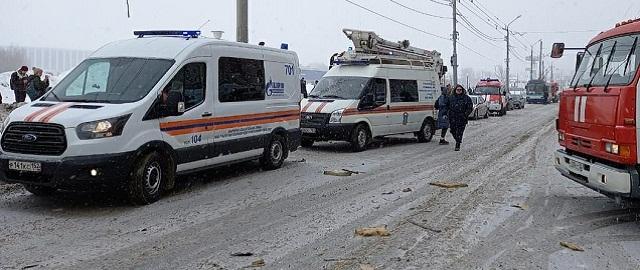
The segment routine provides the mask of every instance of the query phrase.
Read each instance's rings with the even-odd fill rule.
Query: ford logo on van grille
[[[36,139],[38,139],[36,135],[32,134],[26,134],[22,136],[22,141],[27,142],[34,142],[38,140]]]
[[[311,115],[305,115],[304,118],[306,120],[312,120],[313,118],[313,116]]]

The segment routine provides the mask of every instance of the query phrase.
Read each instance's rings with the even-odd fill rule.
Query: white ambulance
[[[439,53],[409,46],[409,41],[393,42],[382,39],[373,32],[345,29],[344,34],[353,41],[355,48],[332,58],[332,66],[301,105],[301,129],[303,133],[302,146],[309,147],[316,141],[341,140],[350,142],[354,151],[363,151],[374,137],[380,137],[397,134],[414,133],[420,142],[427,142],[431,140],[435,131],[436,114],[434,110],[434,104],[440,93],[440,81],[446,70]]]
[[[299,119],[300,101],[299,67],[297,55],[290,51],[199,37],[200,31],[138,31],[136,39],[114,42],[101,48],[80,64],[42,98],[13,111],[4,123],[1,136],[0,176],[3,181],[23,184],[27,190],[36,195],[47,195],[59,190],[95,190],[122,187],[134,203],[147,204],[158,200],[162,192],[173,188],[176,175],[243,161],[259,160],[265,169],[276,169],[282,165],[289,152],[297,150],[300,140]]]

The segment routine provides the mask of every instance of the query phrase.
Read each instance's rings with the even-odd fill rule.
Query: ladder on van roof
[[[416,60],[424,62],[428,66],[432,67],[442,76],[447,71],[443,67],[443,61],[439,52],[417,48],[410,46],[410,42],[407,40],[396,42],[386,40],[379,36],[374,31],[366,31],[350,29],[343,29],[343,33],[352,41],[354,45],[355,53],[364,56],[368,55],[404,58],[410,60]]]

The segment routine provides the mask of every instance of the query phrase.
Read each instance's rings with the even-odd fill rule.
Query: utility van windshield
[[[345,77],[336,76],[332,77],[323,77],[310,94],[309,97],[314,98],[348,99],[360,99],[363,90],[368,84],[371,78],[361,77]]]
[[[577,86],[591,86],[624,85],[628,85],[633,79],[640,62],[640,35],[632,35],[609,39],[593,44],[587,50],[575,75],[572,85]]]
[[[43,100],[52,101],[94,103],[128,103],[137,101],[145,97],[174,63],[174,60],[130,58],[105,58],[103,59],[88,59],[81,63],[45,96]]]
[[[499,95],[500,93],[500,88],[496,87],[479,86],[475,88],[474,93],[474,94],[481,95]]]

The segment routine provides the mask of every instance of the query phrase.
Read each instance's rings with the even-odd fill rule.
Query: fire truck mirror
[[[579,68],[584,57],[585,53],[586,52],[578,52],[576,56],[576,61],[575,68],[576,72]]]
[[[565,44],[563,43],[554,43],[552,48],[551,57],[554,58],[561,58],[563,55],[565,48]]]

